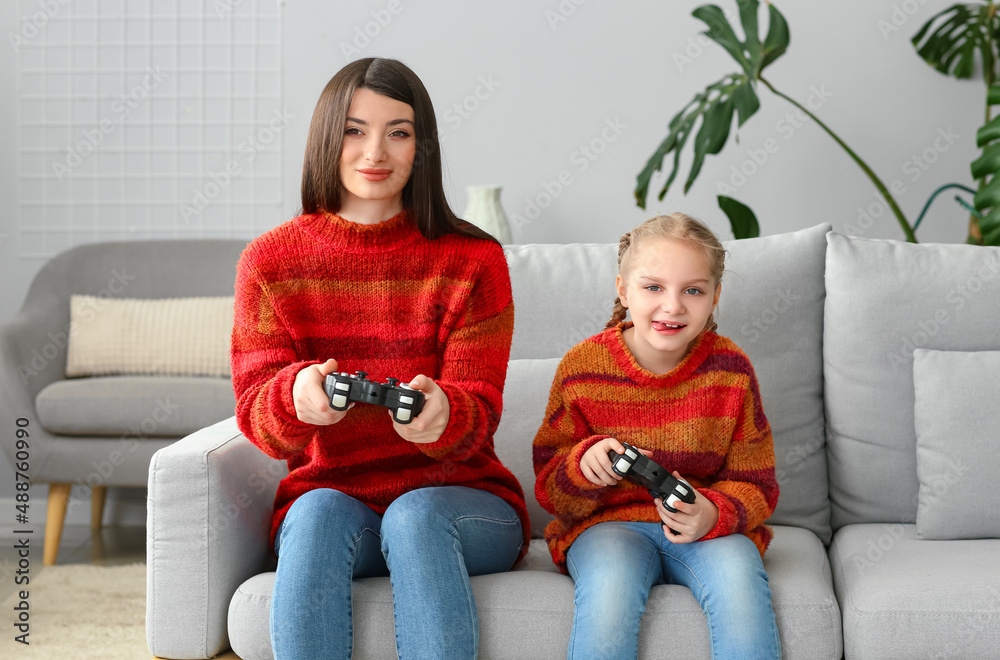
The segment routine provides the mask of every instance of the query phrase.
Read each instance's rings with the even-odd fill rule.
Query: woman
[[[330,80],[318,101],[309,131],[302,178],[302,215],[256,238],[243,253],[238,267],[232,357],[239,429],[267,455],[288,461],[289,473],[277,490],[270,540],[278,559],[271,611],[271,637],[276,659],[349,658],[352,650],[351,577],[389,575],[392,584],[397,650],[401,658],[474,658],[478,650],[478,620],[468,576],[506,570],[525,553],[530,529],[521,486],[494,454],[492,438],[498,423],[513,325],[510,279],[501,246],[487,235],[453,215],[444,196],[434,111],[424,86],[409,68],[395,60],[365,59],[347,65]],[[394,421],[388,409],[364,403],[333,411],[323,385],[328,373],[363,371],[376,383],[395,376],[425,395],[423,410],[407,425]]]

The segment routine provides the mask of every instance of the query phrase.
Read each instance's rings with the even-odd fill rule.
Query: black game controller
[[[341,411],[346,410],[352,402],[360,402],[378,405],[391,409],[394,420],[401,424],[408,424],[421,412],[424,402],[424,394],[393,378],[387,378],[385,383],[381,384],[367,379],[367,372],[358,371],[353,374],[343,372],[327,374],[324,387],[329,398],[331,408]]]
[[[686,480],[676,478],[667,470],[641,453],[629,443],[621,442],[625,450],[622,455],[613,450],[609,450],[608,455],[612,462],[612,470],[620,476],[628,478],[639,485],[645,487],[653,497],[662,500],[664,508],[671,512],[678,512],[673,506],[678,500],[690,504],[695,502],[695,491]],[[676,535],[678,531],[670,530]]]

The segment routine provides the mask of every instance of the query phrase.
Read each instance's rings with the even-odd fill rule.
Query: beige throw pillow
[[[234,297],[230,296],[159,299],[115,299],[72,294],[66,377],[125,374],[189,375],[229,377],[231,373],[229,352],[233,320]]]

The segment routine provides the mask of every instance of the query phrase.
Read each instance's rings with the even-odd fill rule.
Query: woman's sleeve
[[[780,490],[776,479],[773,440],[770,427],[763,410],[757,379],[750,366],[748,386],[745,390],[734,433],[726,459],[714,482],[700,491],[719,507],[719,522],[703,539],[731,534],[745,534],[764,524],[774,511]]]
[[[449,420],[440,438],[436,442],[417,445],[424,453],[438,460],[464,460],[480,452],[485,446],[490,445],[502,412],[502,394],[506,376],[513,330],[514,312],[508,267],[501,246],[490,243],[490,249],[486,255],[470,255],[470,259],[483,258],[462,308],[455,313],[457,317],[448,321],[452,328],[443,342],[440,375],[434,380],[448,398]]]
[[[235,287],[234,324],[231,340],[231,361],[237,423],[240,431],[266,454],[278,459],[286,459],[307,445],[316,430],[316,426],[300,421],[297,417],[292,399],[292,386],[298,371],[318,361],[298,361],[289,330],[272,303],[264,284],[258,277],[245,251],[238,264]]]
[[[604,486],[594,484],[585,477],[581,471],[580,462],[586,451],[596,443],[609,436],[592,434],[583,419],[575,412],[571,402],[567,400],[563,384],[565,359],[557,368],[544,418],[533,442],[533,461],[536,478],[535,490],[536,498],[544,509],[563,519],[580,519],[589,517],[601,503],[601,490]]]

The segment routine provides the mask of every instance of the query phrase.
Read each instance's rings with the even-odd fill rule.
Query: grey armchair
[[[70,327],[70,295],[77,294],[116,298],[164,298],[233,295],[236,264],[246,241],[210,239],[114,242],[79,245],[52,258],[35,276],[19,314],[0,326],[0,421],[2,428],[15,429],[18,419],[27,420],[30,482],[49,484],[43,563],[55,564],[72,487],[92,492],[92,527],[100,528],[107,487],[146,487],[151,455],[181,437],[232,415],[235,407],[230,378],[154,376],[116,376],[66,379],[65,370]],[[11,466],[16,464],[15,434],[7,433],[0,442]]]

